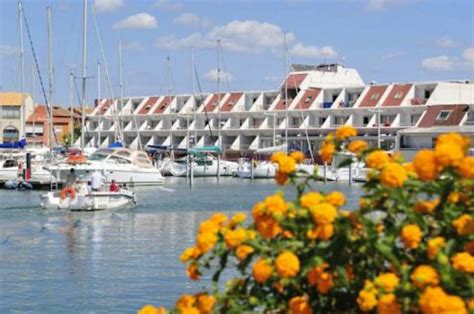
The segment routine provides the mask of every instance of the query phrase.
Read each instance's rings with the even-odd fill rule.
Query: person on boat
[[[87,184],[87,192],[89,195],[92,191],[92,185],[91,181],[88,181]]]
[[[103,177],[101,173],[97,170],[91,175],[91,183],[92,191],[94,191],[96,192],[101,190],[103,182]]]
[[[115,180],[112,180],[110,185],[109,190],[111,192],[118,192],[120,191],[120,187],[116,182]]]
[[[65,187],[73,187],[75,185],[77,178],[75,174],[74,168],[71,168],[69,174],[67,176],[65,183]]]

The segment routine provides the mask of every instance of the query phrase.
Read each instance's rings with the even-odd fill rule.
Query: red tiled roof
[[[317,88],[311,88],[307,90],[306,90],[303,95],[300,99],[295,108],[296,109],[308,109],[320,93],[321,89]]]
[[[139,111],[138,114],[147,114],[158,100],[160,98],[156,96],[152,96],[154,97],[149,97],[149,98],[145,104],[142,107]]]
[[[217,107],[217,103],[219,99],[219,94],[213,94],[213,95],[209,101],[208,101],[203,110],[203,112],[213,112]],[[220,99],[222,99],[225,95],[226,94],[220,94]]]
[[[467,105],[432,105],[434,106],[429,106],[418,126],[421,127],[446,126],[455,126],[459,125],[469,108]],[[439,114],[443,110],[449,110],[451,111],[447,119],[443,120],[437,119]]]
[[[275,110],[285,110],[286,108],[285,103],[285,99],[282,97],[276,105],[274,109]],[[288,105],[291,104],[292,100],[293,99],[288,99]]]
[[[26,122],[29,123],[33,123],[33,121],[36,123],[40,122],[44,122],[48,121],[47,105],[37,105],[34,112],[28,117]],[[69,122],[71,116],[69,111],[67,109],[59,107],[53,107],[53,122],[56,123],[64,123]]]
[[[234,106],[242,96],[244,94],[242,93],[231,93],[230,95],[223,105],[221,105],[221,111],[224,112],[228,112],[232,110]]]
[[[163,113],[170,104],[174,99],[174,96],[165,96],[160,102],[157,108],[155,109],[154,114],[156,114]]]
[[[392,89],[382,105],[383,107],[390,106],[400,106],[402,102],[405,98],[407,94],[412,86],[412,84],[404,84],[400,85],[394,85]],[[396,94],[401,95],[401,96],[397,98],[395,98]]]
[[[387,85],[384,85],[380,86],[371,86],[369,90],[360,104],[359,107],[375,107],[380,101],[380,100],[388,87]],[[375,94],[379,94],[377,98],[373,99],[372,98]]]
[[[299,88],[299,85],[303,82],[307,75],[308,74],[302,73],[300,74],[292,74],[288,76],[287,80],[283,83],[282,88],[285,88],[285,86],[290,89],[294,89]]]

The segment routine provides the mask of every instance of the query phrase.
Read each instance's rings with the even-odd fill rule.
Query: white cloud
[[[94,7],[97,13],[111,12],[115,11],[119,9],[123,6],[123,0],[94,0]]]
[[[0,58],[7,57],[15,55],[19,53],[19,49],[16,47],[11,46],[7,45],[0,45]]]
[[[454,41],[448,37],[446,36],[439,38],[435,40],[435,46],[442,48],[451,48],[455,46],[456,45]]]
[[[166,10],[171,11],[180,11],[184,9],[184,5],[181,3],[175,1],[165,0],[158,0],[154,3],[154,7],[157,8]]]
[[[394,6],[401,5],[405,5],[413,3],[420,1],[421,0],[368,0],[366,7],[367,11],[378,11],[387,9]]]
[[[157,21],[155,17],[147,13],[143,12],[144,13],[139,13],[128,17],[114,24],[113,27],[115,29],[153,29],[157,27]]]
[[[296,43],[290,50],[290,54],[296,56],[308,58],[330,57],[334,57],[338,55],[337,54],[336,52],[333,48],[329,46],[325,46],[321,48],[319,48],[315,46],[306,46],[300,43]]]
[[[143,51],[144,49],[143,45],[138,42],[134,41],[126,41],[122,42],[122,48],[126,50],[139,51]]]
[[[454,69],[455,65],[455,63],[452,57],[444,56],[440,56],[436,57],[426,58],[422,60],[422,67],[427,70],[436,71],[449,71]]]
[[[470,47],[470,48],[465,49],[463,53],[463,57],[466,61],[470,62],[474,62],[474,47]]]
[[[211,81],[217,81],[218,77],[220,77],[220,80],[223,81],[229,81],[229,82],[233,80],[233,76],[229,73],[221,70],[219,74],[217,69],[211,69],[206,73],[204,74],[204,78]]]
[[[193,27],[204,28],[211,27],[212,23],[209,19],[201,17],[198,16],[192,13],[183,13],[174,19],[174,23],[180,25]]]
[[[174,35],[161,37],[157,38],[154,45],[158,48],[167,49],[175,49],[198,48],[206,48],[215,47],[216,43],[209,40],[203,37],[202,33],[193,33],[186,37],[180,38],[176,38]]]

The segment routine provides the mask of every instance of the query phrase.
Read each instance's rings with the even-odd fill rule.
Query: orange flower
[[[439,283],[439,276],[436,270],[432,267],[428,265],[422,265],[417,267],[411,275],[410,277],[415,286],[416,286],[421,289],[425,288],[427,286],[437,286]]]
[[[308,272],[307,276],[307,280],[310,286],[317,286],[318,291],[322,294],[328,293],[333,286],[332,275],[328,272],[324,271],[327,269],[328,265],[327,263],[323,263],[322,265],[314,267]]]
[[[187,269],[187,273],[189,278],[192,280],[199,280],[200,276],[200,274],[196,265],[194,264],[190,264]]]
[[[463,178],[469,179],[473,179],[474,177],[474,156],[469,156],[464,158],[463,158],[457,167],[456,170]]]
[[[448,196],[448,202],[454,204],[459,202],[461,198],[461,194],[458,192],[451,192]]]
[[[465,214],[455,219],[452,223],[453,227],[454,227],[459,235],[468,235],[474,233],[474,220],[471,215],[467,214]]]
[[[224,238],[226,244],[228,248],[234,248],[240,245],[241,243],[247,239],[247,233],[245,229],[241,228],[236,228],[238,229],[228,231],[225,235]]]
[[[226,215],[222,213],[216,213],[211,216],[210,220],[213,222],[218,226],[222,226],[227,220],[228,219]]]
[[[403,242],[405,247],[409,249],[413,249],[417,248],[420,242],[422,237],[422,233],[419,227],[415,224],[410,224],[403,227],[401,232],[401,236],[402,242]]]
[[[415,156],[413,162],[413,166],[417,175],[421,180],[428,181],[434,180],[439,174],[439,169],[434,152],[430,150],[420,150]]]
[[[315,224],[321,225],[332,224],[334,221],[337,215],[337,211],[335,207],[329,203],[321,203],[314,206],[310,209],[313,220]]]
[[[394,294],[390,293],[391,294],[386,294],[380,297],[377,307],[377,314],[400,314],[402,313],[400,304],[397,302],[396,297]]]
[[[375,293],[370,291],[362,290],[361,290],[357,298],[357,303],[359,307],[363,312],[367,312],[372,310],[376,307],[378,302]]]
[[[264,203],[268,212],[272,214],[283,214],[287,211],[288,207],[288,204],[286,203],[284,198],[279,194],[274,194],[276,195],[271,195],[265,198]]]
[[[187,247],[184,252],[181,254],[180,259],[181,262],[184,263],[191,259],[192,255],[194,251],[194,247]]]
[[[299,164],[303,162],[305,158],[305,155],[300,151],[295,151],[291,153],[289,155],[295,162]]]
[[[465,149],[461,146],[457,145],[456,143],[450,142],[444,142],[440,144],[437,143],[435,147],[435,155],[437,163],[442,167],[452,166],[456,166],[460,164],[461,160],[465,157]]]
[[[285,185],[287,183],[288,179],[288,175],[285,173],[278,171],[277,171],[275,175],[275,181],[280,185]]]
[[[236,255],[239,260],[242,261],[246,259],[248,255],[254,252],[254,248],[250,246],[246,245],[242,245],[238,246],[235,252]]]
[[[316,227],[314,231],[316,238],[318,238],[322,240],[327,240],[333,236],[334,232],[334,226],[331,224],[322,224],[324,225],[319,225]]]
[[[390,158],[386,152],[381,150],[377,150],[372,152],[366,157],[366,163],[369,168],[378,169],[382,169],[390,160]]]
[[[474,254],[474,240],[467,242],[464,246],[464,250],[469,253],[472,254]]]
[[[210,251],[214,246],[218,239],[216,235],[213,233],[207,232],[209,233],[199,233],[196,240],[196,244],[199,249],[204,253],[206,253]]]
[[[474,257],[470,254],[467,252],[461,252],[453,256],[451,260],[454,268],[460,271],[465,272],[470,274],[474,273]]]
[[[436,141],[436,146],[448,143],[454,144],[458,146],[464,151],[468,149],[470,145],[470,141],[469,137],[465,136],[463,136],[457,133],[452,132],[450,133],[443,134],[438,137]]]
[[[253,276],[258,283],[265,283],[270,277],[272,272],[272,268],[264,259],[260,259],[254,264],[252,274],[253,272]]]
[[[427,244],[427,254],[429,258],[430,259],[434,259],[436,256],[440,248],[444,247],[446,242],[445,243],[445,239],[442,237],[436,237],[434,238],[429,240]]]
[[[326,197],[326,201],[331,204],[337,207],[339,207],[343,206],[346,202],[346,200],[344,194],[340,192],[336,191],[329,193]]]
[[[216,298],[214,296],[206,294],[202,294],[197,297],[197,304],[198,302],[197,308],[200,310],[201,314],[207,314],[211,313],[214,306],[216,302]]]
[[[362,152],[368,148],[368,144],[366,141],[360,140],[356,140],[349,143],[348,148],[349,151],[355,154],[358,154]]]
[[[419,307],[422,313],[425,314],[452,313],[467,314],[466,307],[462,299],[456,296],[447,295],[442,288],[438,287],[427,287],[421,295],[419,299]]]
[[[149,305],[151,304],[147,305],[146,305],[140,309],[137,313],[138,314],[166,314],[167,312],[167,311],[164,307],[160,307],[158,308],[153,305]]]
[[[289,303],[290,314],[313,314],[312,309],[307,300],[307,297],[302,296],[298,296],[292,298]]]
[[[383,273],[376,278],[374,282],[378,287],[383,288],[384,292],[389,293],[393,292],[399,284],[400,280],[394,273]]]
[[[200,225],[198,231],[198,233],[208,233],[217,234],[219,230],[219,225],[214,222],[211,220],[204,220]]]
[[[394,162],[389,162],[384,166],[382,171],[380,177],[382,184],[387,187],[396,188],[402,187],[404,183],[408,178],[405,168],[399,164]]]
[[[323,142],[323,143],[320,150],[319,149],[319,153],[323,162],[328,164],[332,162],[333,156],[335,152],[335,147],[334,143],[330,142]]]
[[[339,140],[343,140],[349,137],[353,137],[357,135],[357,130],[352,127],[352,126],[345,125],[336,130],[335,137]]]
[[[271,239],[275,237],[282,232],[282,229],[277,221],[271,216],[267,215],[263,215],[255,222],[257,231],[263,238],[267,239]]]
[[[233,217],[232,215],[231,221],[231,225],[235,225],[241,223],[245,221],[247,216],[245,213],[239,212],[240,213],[236,213]]]
[[[275,262],[275,267],[278,274],[280,276],[284,278],[291,277],[293,277],[297,275],[300,269],[300,262],[297,256],[291,252],[287,251],[286,252],[280,253],[276,259]]]
[[[430,214],[434,212],[436,208],[439,204],[440,203],[440,199],[438,198],[436,198],[432,200],[421,201],[416,203],[415,206],[414,210],[419,213],[425,213]]]
[[[301,196],[300,201],[301,207],[305,208],[309,208],[308,209],[324,201],[324,197],[319,193],[315,192],[309,192]]]
[[[176,308],[180,311],[185,308],[189,308],[194,306],[196,302],[196,297],[191,295],[184,294],[177,300],[176,304]]]

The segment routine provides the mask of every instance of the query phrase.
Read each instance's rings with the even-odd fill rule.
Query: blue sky
[[[192,93],[191,66],[191,47],[195,48],[195,60],[199,81],[203,91],[215,91],[217,59],[216,40],[222,40],[222,57],[220,67],[228,75],[222,78],[221,90],[259,90],[276,89],[284,76],[283,32],[287,32],[289,56],[292,63],[318,64],[324,62],[344,62],[347,67],[356,68],[366,83],[371,81],[386,82],[438,80],[474,78],[474,2],[470,0],[287,0],[278,1],[262,0],[205,0],[201,1],[141,0],[89,0],[89,8],[94,5],[103,42],[114,95],[118,95],[118,40],[122,39],[125,82],[125,96],[166,94],[170,84],[173,93]],[[26,0],[24,6],[44,82],[47,89],[48,52],[46,6],[51,5],[53,10],[54,103],[69,104],[69,72],[72,68],[79,77],[82,64],[82,0]],[[19,44],[17,2],[12,0],[0,0],[0,90],[18,90],[20,86],[18,51]],[[92,14],[89,9],[88,74],[87,94],[90,101],[96,96],[96,63],[100,58],[100,50],[94,27]],[[26,89],[31,93],[33,60],[29,42],[25,32]],[[38,102],[43,103],[36,73],[33,93]],[[104,73],[102,73],[102,96],[109,96]],[[170,56],[171,72],[167,70],[166,56]]]

